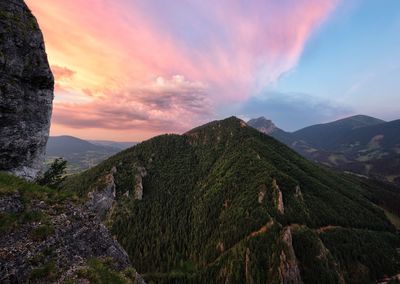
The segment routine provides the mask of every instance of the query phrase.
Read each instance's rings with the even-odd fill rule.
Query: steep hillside
[[[314,153],[313,158],[318,161],[326,165],[372,177],[399,185],[400,185],[400,120],[355,129],[336,138],[335,146],[331,145],[331,152]]]
[[[373,203],[374,188],[367,189],[360,180],[321,168],[306,160],[278,141],[249,127],[242,120],[232,117],[225,120],[212,122],[181,135],[165,135],[154,138],[121,152],[88,171],[69,178],[64,185],[65,190],[76,190],[78,194],[91,200],[98,200],[92,196],[107,196],[111,186],[115,191],[116,199],[101,206],[103,219],[134,262],[134,267],[149,281],[164,282],[231,283],[365,283],[400,273],[400,236],[395,234],[395,228],[386,217],[383,210]]]
[[[308,158],[328,166],[337,168],[343,170],[353,172],[395,184],[400,185],[400,120],[389,122],[378,123],[379,121],[372,120],[375,124],[360,126],[354,128],[348,127],[339,131],[331,129],[329,125],[320,133],[321,137],[327,137],[327,142],[322,138],[318,139],[318,132],[312,135],[310,134],[312,130],[302,131],[293,133],[294,139],[290,146],[303,155]]]
[[[293,134],[297,140],[301,140],[305,141],[312,146],[322,150],[333,151],[338,143],[338,139],[344,135],[346,135],[353,130],[363,127],[377,125],[384,123],[384,121],[371,117],[363,115],[357,115],[328,123],[315,125],[304,128],[297,131],[293,132]]]
[[[96,165],[107,158],[120,151],[121,149],[114,147],[103,145],[97,145],[75,137],[69,136],[53,136],[49,138],[46,148],[46,163],[49,164],[56,158],[61,157],[68,161],[67,173],[77,173],[87,169]]]
[[[268,134],[289,146],[305,157],[311,160],[343,171],[347,171],[371,177],[400,186],[400,120],[388,122],[362,115],[358,115],[326,124],[321,124],[308,127],[292,133],[282,131],[277,128],[280,131],[273,131]],[[265,127],[259,124],[253,124],[252,120],[247,123],[265,134]]]

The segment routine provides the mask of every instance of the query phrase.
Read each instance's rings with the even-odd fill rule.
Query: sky
[[[209,121],[235,115],[245,120],[260,116],[270,118],[282,129],[292,131],[312,124],[326,122],[361,113],[387,120],[400,119],[400,1],[396,0],[221,0],[217,1],[201,0],[25,0],[42,28],[49,61],[56,80],[51,135],[71,135],[86,139],[101,139],[120,141],[141,141],[162,133],[181,133]]]

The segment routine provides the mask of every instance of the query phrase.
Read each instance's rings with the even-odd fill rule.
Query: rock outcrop
[[[130,265],[128,256],[121,246],[113,238],[95,214],[78,205],[71,202],[65,202],[53,204],[39,200],[32,200],[23,207],[21,197],[17,192],[10,195],[0,196],[0,214],[7,216],[23,216],[17,224],[8,233],[1,236],[0,241],[0,283],[24,283],[33,277],[37,277],[39,272],[45,269],[54,270],[54,282],[68,278],[74,278],[79,271],[85,269],[89,260],[95,258],[112,260],[115,270],[121,271]]]
[[[303,195],[301,191],[301,189],[299,185],[298,184],[295,188],[295,197],[303,201]]]
[[[284,284],[299,284],[303,283],[301,278],[300,271],[297,263],[297,259],[295,253],[292,243],[292,235],[290,227],[286,227],[283,231],[282,236],[282,241],[284,245],[284,249],[281,251],[280,258],[279,275],[280,273],[280,282]]]
[[[260,117],[258,118],[249,120],[247,123],[250,126],[259,130],[259,131],[269,135],[273,133],[278,130],[280,129],[276,127],[276,126],[271,120],[267,119],[264,117]]]
[[[147,174],[146,168],[138,166],[136,169],[137,173],[135,175],[134,195],[135,199],[142,200],[143,196],[143,179]]]
[[[102,178],[102,180],[98,182],[102,186],[98,186],[95,190],[88,192],[88,200],[86,204],[89,210],[93,211],[102,219],[103,219],[115,203],[116,193],[116,187],[114,179],[114,175],[117,171],[116,167],[113,167],[108,175]]]
[[[0,171],[7,171],[28,179],[34,179],[41,169],[49,131],[53,97],[54,81],[48,62],[45,50],[43,37],[36,20],[26,5],[23,0],[0,0]]]
[[[281,214],[284,214],[284,210],[283,197],[282,193],[276,181],[276,179],[273,179],[272,186],[273,194],[276,206],[277,211]]]

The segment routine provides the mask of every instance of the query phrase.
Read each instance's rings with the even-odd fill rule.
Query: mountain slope
[[[400,185],[400,120],[388,122],[381,122],[372,120],[375,124],[353,128],[348,127],[343,129],[330,132],[331,128],[329,124],[319,135],[330,141],[329,142],[316,138],[318,132],[312,135],[306,134],[311,132],[309,127],[307,131],[302,131],[293,133],[294,141],[289,145],[308,158],[328,166],[369,176],[388,182]]]
[[[105,140],[90,140],[87,142],[89,142],[95,145],[106,146],[107,146],[120,149],[120,150],[124,150],[131,147],[139,143],[137,142],[120,142]]]
[[[395,184],[400,186],[400,120],[388,122],[362,115],[355,116],[329,123],[310,126],[292,133],[281,131],[274,131],[267,133],[292,148],[299,153],[310,160],[315,161],[324,165],[346,171],[352,172]],[[265,133],[265,127],[259,124],[253,124],[251,119],[247,124]]]
[[[320,124],[307,127],[294,132],[293,133],[297,140],[303,140],[308,142],[309,144],[322,150],[334,150],[338,142],[337,141],[338,137],[345,135],[353,130],[364,127],[369,126],[378,125],[384,123],[384,121],[371,117],[363,115],[357,115],[332,122],[324,124]]]
[[[250,126],[256,129],[265,134],[269,135],[286,144],[290,144],[295,141],[294,140],[293,136],[291,133],[284,131],[276,126],[272,121],[267,119],[264,117],[260,117],[258,118],[249,120],[247,123]]]
[[[75,189],[82,197],[105,192],[110,175],[115,183],[117,201],[103,219],[134,261],[134,265],[146,280],[159,282],[234,283],[252,282],[259,283],[327,283],[371,281],[400,273],[399,256],[400,238],[382,210],[372,203],[371,192],[361,185],[361,181],[342,176],[312,164],[278,141],[247,126],[243,121],[233,117],[222,121],[216,121],[194,129],[183,135],[165,135],[154,138],[121,152],[88,171],[69,178],[64,185],[65,189]]]
[[[67,171],[70,173],[76,173],[94,166],[114,154],[120,151],[121,149],[114,147],[103,145],[97,145],[81,139],[71,136],[50,136],[46,148],[46,162],[51,163],[56,158],[61,157],[68,161],[68,166]]]

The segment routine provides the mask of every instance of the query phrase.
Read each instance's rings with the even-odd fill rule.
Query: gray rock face
[[[101,182],[99,182],[103,185],[88,193],[88,200],[86,204],[90,211],[94,211],[102,220],[114,204],[116,196],[116,187],[114,179],[114,175],[117,171],[116,167],[113,167],[108,175],[105,176]]]
[[[247,123],[250,126],[259,130],[259,131],[269,135],[278,130],[279,130],[276,126],[271,120],[267,119],[264,117],[260,117],[258,118],[249,120]]]
[[[284,284],[302,284],[303,282],[301,278],[300,271],[297,263],[297,259],[295,253],[292,243],[292,235],[290,227],[286,227],[282,234],[282,241],[286,248],[281,251],[280,260],[280,265],[278,269],[280,276],[280,282]]]
[[[18,223],[12,231],[1,236],[0,241],[0,283],[27,283],[32,271],[48,263],[53,262],[55,266],[54,270],[60,273],[57,277],[61,279],[86,266],[88,261],[92,258],[111,258],[117,272],[130,266],[128,255],[108,231],[95,214],[75,204],[69,202],[52,205],[39,200],[32,200],[29,206],[30,212],[37,212],[46,217],[44,221],[40,221],[27,219]],[[19,194],[14,194],[0,197],[0,214],[12,213],[23,210]],[[32,233],[47,223],[46,227],[53,228],[40,238]],[[64,281],[48,281],[58,283]]]
[[[43,37],[36,20],[26,5],[23,0],[0,0],[0,171],[7,171],[28,179],[34,179],[37,175],[41,168],[49,132],[54,86],[54,79],[49,66],[45,50]]]
[[[142,200],[143,196],[143,179],[147,174],[147,172],[145,168],[143,167],[139,167],[139,166],[135,168],[137,172],[135,176],[135,180],[134,191],[135,199],[140,200]]]

